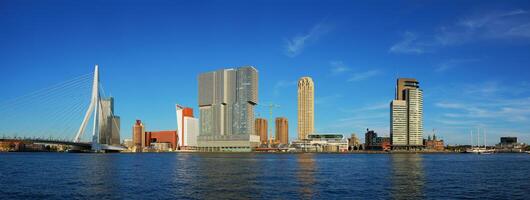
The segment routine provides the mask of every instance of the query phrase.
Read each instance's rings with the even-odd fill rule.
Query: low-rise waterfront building
[[[169,150],[173,150],[173,151],[177,149],[177,143],[178,139],[177,132],[172,130],[169,130],[165,131],[161,131],[145,132],[145,136],[146,146],[149,149],[153,149],[161,151]]]
[[[367,132],[365,134],[365,146],[367,150],[371,150],[376,146],[377,134],[375,131],[367,129]]]
[[[172,144],[169,142],[153,142],[155,143],[151,143],[149,149],[147,150],[151,151],[160,152],[164,152],[173,151]]]
[[[501,137],[500,139],[500,143],[496,145],[495,150],[496,148],[496,152],[524,152],[527,145],[523,143],[518,143],[517,138],[518,137]]]
[[[426,150],[437,151],[443,151],[445,147],[444,146],[444,141],[440,139],[437,138],[435,134],[432,135],[434,136],[428,136],[428,138],[426,139],[424,139],[424,145],[426,149]]]
[[[391,149],[391,138],[389,137],[378,137],[377,133],[375,131],[367,129],[367,131],[365,134],[365,150],[372,150],[387,151]]]
[[[390,137],[377,137],[376,140],[376,145],[377,149],[384,151],[388,151],[391,150],[391,141]]]
[[[352,133],[350,138],[348,138],[349,151],[350,150],[361,150],[362,144],[360,141],[360,140],[356,135],[355,133]]]
[[[293,141],[291,145],[299,151],[310,152],[348,152],[348,140],[344,138],[343,134],[332,133],[328,133],[322,134],[313,133],[308,135],[306,139]]]
[[[122,146],[126,147],[129,151],[132,151],[134,147],[134,143],[132,139],[128,138],[127,138],[123,140],[122,145]]]

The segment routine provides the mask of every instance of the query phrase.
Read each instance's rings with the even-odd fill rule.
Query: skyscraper
[[[198,125],[198,120],[193,117],[193,108],[185,108],[179,105],[176,105],[177,126],[178,142],[178,149],[192,149],[197,147]]]
[[[254,107],[258,101],[258,73],[256,69],[250,66],[231,69],[226,69],[204,73],[199,75],[198,79],[199,85],[199,92],[200,134],[198,139],[198,143],[200,150],[207,151],[249,151],[254,147],[259,146],[259,136],[255,134]]]
[[[193,150],[197,148],[198,147],[197,138],[199,134],[199,121],[197,118],[191,117],[184,117],[184,123],[183,127],[184,129],[183,135],[184,133],[184,139],[182,149],[189,150]]]
[[[111,135],[110,144],[115,146],[119,146],[121,142],[120,141],[120,132],[121,128],[120,126],[121,120],[119,116],[112,116],[111,120],[110,122],[112,123],[111,128]]]
[[[141,152],[145,144],[144,145],[144,140],[145,140],[143,136],[145,131],[144,126],[141,121],[142,120],[136,120],[136,122],[133,126],[133,139],[134,151],[137,152]]]
[[[415,89],[419,88],[419,83],[416,79],[410,78],[399,78],[398,80],[397,78],[396,89],[396,94],[395,99],[398,100],[406,100],[406,97],[405,90],[410,89]]]
[[[396,99],[391,102],[391,124],[390,128],[392,147],[394,149],[412,149],[421,148],[423,144],[423,92],[419,87],[419,83],[416,79],[406,78],[401,78],[397,80],[396,93]]]
[[[119,116],[114,116],[114,100],[113,96],[108,98],[102,98],[100,102],[101,106],[101,111],[99,114],[99,144],[117,145],[121,144],[120,143],[120,120]]]
[[[288,122],[287,118],[282,117],[278,117],[275,121],[275,126],[276,134],[275,132],[276,141],[277,143],[282,144],[287,144],[289,143],[288,128]]]
[[[307,139],[308,135],[314,132],[314,85],[313,80],[309,77],[302,77],[298,82],[298,140]]]
[[[266,119],[260,118],[256,118],[255,123],[256,134],[260,136],[260,140],[261,144],[267,144],[268,134],[268,123]]]
[[[413,147],[416,146],[423,146],[423,91],[418,88],[415,89],[407,89],[406,95],[408,112],[408,145]]]
[[[393,100],[391,103],[391,124],[390,129],[391,141],[393,146],[408,146],[408,133],[407,128],[408,124],[407,111],[407,105],[406,101],[400,100]]]

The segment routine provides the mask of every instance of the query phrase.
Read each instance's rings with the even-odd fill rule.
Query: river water
[[[530,194],[530,154],[503,154],[485,155],[463,154],[297,154],[209,153],[154,153],[132,154],[83,154],[61,153],[0,153],[0,199],[528,199]]]

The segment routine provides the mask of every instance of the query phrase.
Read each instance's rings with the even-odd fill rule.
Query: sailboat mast
[[[477,127],[477,147],[480,147],[480,128]]]
[[[470,133],[470,140],[471,148],[473,148],[473,131],[471,128]]]
[[[484,142],[483,140],[484,144],[484,148],[487,149],[486,140],[485,128],[483,131],[483,138]]]

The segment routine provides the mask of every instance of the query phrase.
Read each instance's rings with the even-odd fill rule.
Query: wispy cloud
[[[447,71],[456,67],[459,67],[472,62],[477,62],[481,59],[476,59],[472,58],[474,59],[451,59],[443,62],[438,65],[435,70],[436,72],[441,73]]]
[[[527,11],[518,9],[519,10],[503,11],[494,11],[486,13],[481,13],[466,17],[461,19],[454,24],[449,26],[444,26],[439,28],[435,36],[437,42],[442,45],[453,45],[460,44],[482,39],[513,39],[517,38],[528,39],[530,38],[530,19]]]
[[[274,95],[277,96],[279,95],[281,90],[288,87],[293,87],[297,85],[297,81],[291,81],[281,80],[277,82],[276,83],[274,86]]]
[[[363,113],[370,112],[385,111],[389,110],[390,106],[389,102],[380,102],[382,103],[378,103],[366,105],[359,108],[351,109],[344,109],[346,112],[351,113]]]
[[[340,94],[333,94],[335,95],[321,96],[317,96],[315,99],[315,104],[330,104],[334,101],[342,97],[342,95]]]
[[[438,107],[452,110],[452,112],[458,112],[456,113],[445,113],[443,117],[457,119],[462,123],[471,119],[475,119],[475,120],[487,118],[496,120],[497,123],[508,122],[523,122],[527,121],[530,117],[530,109],[524,107],[513,105],[498,106],[490,104],[463,103],[454,106],[450,104],[436,104]]]
[[[477,121],[488,122],[488,120],[494,124],[512,122],[530,122],[530,96],[517,97],[513,96],[519,94],[513,93],[509,88],[515,88],[526,87],[525,89],[521,88],[520,90],[525,90],[530,91],[524,84],[513,84],[508,87],[499,82],[491,81],[485,83],[469,85],[462,85],[458,91],[459,94],[446,94],[446,96],[452,96],[451,100],[446,100],[440,101],[434,104],[437,108],[441,108],[443,111],[443,120],[453,120],[457,119],[461,121]],[[529,95],[527,91],[525,95]]]
[[[340,118],[334,123],[327,128],[333,130],[340,129],[353,131],[351,130],[360,131],[357,134],[362,137],[364,135],[362,131],[368,128],[374,130],[381,135],[389,135],[389,126],[388,122],[389,116],[387,112],[380,112],[378,113],[373,113],[369,115],[361,114],[356,114],[353,116],[342,118]]]
[[[330,65],[332,66],[332,71],[331,69],[332,75],[344,74],[343,73],[351,71],[351,69],[345,65],[342,61],[330,61]]]
[[[439,102],[435,104],[438,107],[443,108],[456,109],[465,108],[465,106],[463,104],[455,103]]]
[[[402,40],[390,47],[389,51],[393,53],[415,54],[421,54],[425,52],[427,50],[425,50],[428,45],[422,42],[421,41],[416,33],[410,32],[405,32],[402,36]]]
[[[368,70],[370,71],[366,71],[353,74],[348,80],[348,82],[352,82],[365,80],[380,74],[382,72],[379,70]]]
[[[310,31],[304,34],[301,34],[294,37],[286,40],[285,48],[285,52],[287,56],[292,57],[294,57],[300,54],[307,45],[312,42],[316,42],[320,37],[331,30],[330,26],[324,23],[325,22],[320,22],[313,26]]]
[[[433,30],[432,36],[419,37],[419,34],[414,32],[404,32],[403,39],[390,47],[390,52],[395,53],[421,54],[427,52],[431,52],[433,48],[440,47],[458,45],[483,40],[513,40],[517,39],[526,40],[530,40],[530,13],[525,10],[518,9],[516,10],[483,12],[463,17],[451,24],[438,27]]]
[[[462,85],[461,88],[463,88],[462,92],[467,95],[477,97],[484,98],[497,96],[499,91],[506,89],[511,89],[509,88],[503,88],[503,85],[498,81],[487,81],[482,83],[470,84]],[[505,92],[511,92],[509,91],[502,91]]]

